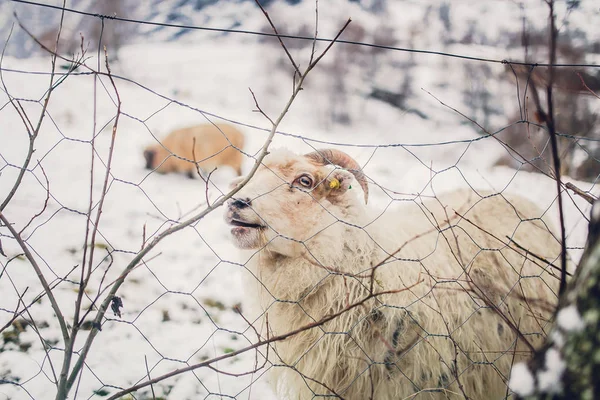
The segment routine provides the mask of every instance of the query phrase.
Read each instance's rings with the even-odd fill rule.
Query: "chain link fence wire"
[[[291,87],[309,74],[293,64],[312,44],[282,51],[279,42],[255,44],[265,64],[240,53],[240,36],[231,35],[223,48],[209,55],[205,46],[187,62],[169,62],[183,53],[161,43],[121,49],[118,61],[96,41],[93,46],[80,45],[74,56],[42,57],[18,60],[2,55],[0,149],[0,399],[78,398],[83,399],[468,398],[511,397],[507,383],[512,363],[528,357],[547,335],[559,290],[561,236],[549,132],[532,97],[544,98],[548,70],[535,65],[504,63],[503,80],[494,83],[516,114],[502,122],[474,99],[468,111],[433,86],[396,92],[378,88],[366,92],[350,67],[355,56],[362,60],[374,57],[392,69],[406,66],[402,86],[418,75],[418,66],[407,59],[387,64],[389,54],[407,49],[379,44],[380,55],[362,54],[360,29],[350,32],[358,40],[334,44],[306,80],[304,93]],[[575,69],[558,68],[555,99],[569,272],[573,270],[584,244],[590,203],[597,195],[599,169],[596,80],[583,69],[594,64],[564,61]],[[312,219],[291,204],[271,212],[274,200],[299,191],[294,168],[263,157],[272,137],[274,147],[286,147],[301,155],[331,147],[351,155],[367,177],[373,214],[366,222],[339,216],[328,208],[319,188],[334,185],[342,169],[330,166],[304,196],[328,222],[312,220],[312,235],[300,240],[293,236],[294,229]],[[235,127],[245,135],[244,147],[227,140],[226,148],[242,154],[244,174],[258,169],[254,179],[222,207],[238,174],[226,162],[208,169],[187,141],[188,155],[168,149],[167,158],[151,164],[143,149],[159,145],[172,129],[203,123],[210,128],[218,124]],[[270,234],[249,252],[238,253],[222,215],[237,208],[251,211]],[[270,273],[256,269],[257,264],[273,258],[282,241],[301,250],[304,270]],[[319,249],[313,244],[341,227],[362,239],[380,262],[368,261],[332,237],[331,248]],[[234,66],[245,62],[265,77],[241,95]],[[488,74],[476,67],[500,63],[459,54],[456,63],[471,62],[470,74],[483,83]],[[295,104],[281,127],[277,117],[290,93]],[[389,210],[402,209],[404,230],[399,237]],[[110,16],[88,13],[84,20],[101,26],[100,37]],[[168,74],[157,78],[143,69],[152,69],[150,50],[160,54],[155,68]],[[185,165],[187,173],[159,173],[161,164]],[[316,42],[316,55],[297,64],[310,65],[327,48]],[[427,99],[429,108],[413,106],[410,96]],[[226,93],[212,102],[208,99],[216,84]],[[362,188],[356,186],[346,192],[362,201]],[[371,136],[352,137],[344,132],[371,132]],[[224,152],[222,148],[207,155],[209,161]],[[339,263],[332,265],[319,259],[322,254]],[[381,109],[380,121],[366,114]],[[457,55],[435,53],[444,60]],[[302,125],[301,121],[314,117],[315,123]],[[41,4],[22,2],[33,10]],[[313,134],[305,128],[323,126]],[[511,226],[498,230],[501,220]],[[460,188],[456,195],[442,193]],[[27,30],[17,23],[12,30]]]

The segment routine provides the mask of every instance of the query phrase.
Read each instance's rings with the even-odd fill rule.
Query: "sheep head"
[[[337,220],[354,220],[353,213],[361,215],[363,207],[360,200],[351,189],[356,182],[362,187],[365,203],[368,198],[368,187],[366,179],[357,162],[344,152],[332,149],[325,149],[302,155],[297,155],[285,150],[277,150],[272,152],[265,158],[253,177],[228,203],[225,218],[226,222],[232,226],[231,233],[235,244],[242,249],[259,249],[265,247],[273,252],[289,256],[295,255],[305,247],[308,241],[315,241],[317,236],[331,235],[335,234]],[[242,180],[238,178],[232,185],[237,184]]]
[[[174,157],[169,157],[172,153],[166,149],[163,145],[159,144],[154,144],[146,147],[143,153],[146,163],[144,168],[152,170],[159,168],[157,172],[170,172],[175,169],[174,166],[176,158]]]

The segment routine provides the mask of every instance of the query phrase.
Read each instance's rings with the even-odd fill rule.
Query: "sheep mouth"
[[[237,219],[231,219],[227,222],[231,225],[235,227],[250,228],[257,229],[264,228],[264,226],[259,224],[252,223]]]

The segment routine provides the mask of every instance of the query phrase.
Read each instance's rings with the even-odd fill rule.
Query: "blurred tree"
[[[543,349],[539,351],[529,365],[529,369],[533,383],[520,394],[522,399],[600,399],[600,204],[597,200],[592,212],[586,249],[573,279],[560,301],[558,315],[553,327],[553,333],[547,337],[552,338]]]
[[[124,22],[114,20],[107,18],[83,17],[80,22],[77,31],[82,33],[85,41],[94,47],[97,45],[102,49],[105,45],[109,56],[112,60],[118,59],[118,50],[135,32],[135,25]],[[126,17],[134,11],[138,2],[125,2],[121,0],[101,0],[103,1],[93,1],[87,11],[93,13],[109,17]]]

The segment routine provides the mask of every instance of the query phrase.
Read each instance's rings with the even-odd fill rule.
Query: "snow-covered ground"
[[[493,166],[505,148],[491,137],[484,138],[462,117],[436,100],[467,113],[461,93],[465,78],[462,61],[427,55],[412,55],[391,51],[376,55],[353,53],[336,45],[310,75],[304,89],[279,128],[272,147],[288,147],[300,152],[336,145],[357,159],[373,182],[371,203],[382,208],[394,197],[443,191],[465,186],[520,193],[538,203],[558,227],[555,183],[544,175]],[[247,139],[246,153],[255,155],[267,137],[268,121],[256,110],[250,87],[263,111],[276,118],[292,91],[292,72],[280,47],[251,36],[195,32],[179,42],[139,42],[124,46],[111,66],[122,103],[108,192],[103,208],[93,265],[95,271],[87,295],[92,299],[119,275],[143,244],[171,225],[195,215],[205,207],[207,191],[202,181],[183,176],[151,174],[145,168],[141,149],[175,128],[220,118],[239,124]],[[245,347],[256,340],[254,332],[232,308],[243,302],[244,259],[240,259],[229,240],[227,227],[222,221],[222,209],[217,209],[199,222],[164,239],[132,273],[118,293],[124,304],[120,318],[108,312],[72,398],[100,398],[146,379]],[[53,94],[35,148],[31,169],[3,214],[19,230],[43,210],[22,233],[49,281],[64,276],[77,281],[85,247],[84,240],[90,196],[91,162],[94,158],[93,201],[96,207],[104,177],[115,112],[115,93],[107,77],[76,73],[63,81]],[[50,350],[51,366],[37,335],[30,326],[10,341],[4,334],[0,351],[0,399],[54,398],[54,375],[59,375],[61,351]],[[383,16],[370,14],[358,6],[340,1],[320,3],[320,35],[331,38],[348,16],[372,33],[384,22],[401,32],[413,31],[414,40],[398,44],[430,48],[441,23],[422,24],[427,7],[410,1]],[[241,399],[274,399],[261,372],[235,378],[203,367],[154,385],[157,398],[187,399],[235,397]],[[0,237],[6,257],[0,256],[0,327],[10,318],[21,293],[26,304],[42,291],[36,275],[22,252],[3,226]],[[0,202],[9,193],[26,153],[29,140],[22,121],[3,92],[0,97]],[[3,58],[3,79],[10,94],[19,99],[41,99],[48,87],[49,76],[18,71],[49,72],[49,56],[24,59]],[[451,21],[454,26],[467,26],[468,20],[487,27],[490,39],[520,23],[521,10],[514,2],[489,2],[478,8],[460,1]],[[427,120],[366,97],[371,84],[398,89],[404,70],[413,61],[412,86],[420,88],[409,101],[409,106],[428,113]],[[572,257],[577,258],[585,241],[587,205],[580,198],[566,196],[567,234]],[[29,310],[46,342],[62,349],[61,331],[46,298]],[[307,1],[295,6],[276,4],[270,11],[275,21],[285,18],[289,29],[314,22],[314,3]],[[446,46],[443,50],[475,56],[509,58],[506,48],[483,44]],[[253,370],[256,355],[251,351],[213,365],[232,374]],[[227,190],[233,171],[223,167],[212,174],[208,195],[211,201]],[[66,316],[71,315],[78,286],[64,281],[54,291]],[[489,80],[501,104],[515,104],[517,91],[510,81]],[[244,5],[239,12],[245,14],[243,28],[258,30],[266,25],[260,10]],[[337,123],[329,117],[340,104],[351,117],[348,124]],[[23,105],[34,125],[42,104],[24,101]],[[291,51],[302,67],[307,65],[311,46]],[[340,59],[343,63],[343,98],[334,81]],[[504,114],[489,121],[493,132],[510,122]],[[572,23],[585,27],[587,14],[579,12]],[[591,183],[575,182],[581,189],[599,192]],[[152,398],[149,387],[138,392],[135,398]],[[490,64],[494,76],[501,76],[503,65]],[[93,48],[86,64],[96,67]],[[243,169],[248,172],[254,161],[249,155]],[[231,5],[223,13],[227,19],[235,11]],[[374,70],[371,82],[364,78],[370,67]],[[362,60],[374,63],[369,67],[355,65]],[[76,343],[79,350],[85,339],[85,331]],[[46,174],[50,196],[46,206]],[[535,4],[527,12],[544,10]],[[464,36],[458,28],[452,35]],[[90,143],[95,135],[95,152]]]

